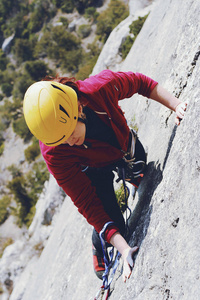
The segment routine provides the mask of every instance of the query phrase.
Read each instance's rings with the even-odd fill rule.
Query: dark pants
[[[121,232],[122,236],[125,230],[125,224],[123,216],[117,202],[113,185],[114,174],[113,174],[112,170],[110,170],[102,168],[98,169],[94,168],[88,168],[86,172],[87,176],[91,179],[92,185],[96,187],[96,192],[102,203],[106,212],[114,222],[116,226],[120,229],[120,234]],[[95,229],[93,231],[92,237],[92,241],[94,246],[97,250],[98,252],[102,254],[102,249],[101,242],[99,236],[99,235]]]
[[[91,168],[89,167],[85,173],[90,178],[92,185],[96,187],[96,192],[102,203],[106,212],[114,222],[119,229],[122,236],[125,232],[125,223],[124,218],[119,207],[115,194],[113,183],[114,175],[111,167],[105,168]],[[134,158],[135,156],[136,161],[143,160],[146,164],[146,155],[143,146],[137,138],[136,145]],[[99,253],[103,255],[101,243],[99,235],[94,228],[92,236],[92,241],[94,246]]]

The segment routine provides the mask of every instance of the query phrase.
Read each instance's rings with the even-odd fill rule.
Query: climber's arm
[[[184,114],[186,110],[188,102],[183,102],[181,101],[165,89],[161,86],[162,85],[157,84],[150,94],[150,98],[164,105],[170,109],[176,112],[176,119],[175,121],[178,126],[180,124],[180,120],[184,117]]]

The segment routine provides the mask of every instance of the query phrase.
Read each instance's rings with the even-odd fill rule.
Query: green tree
[[[122,44],[121,47],[120,51],[122,55],[122,58],[125,59],[131,48],[133,44],[134,43],[137,36],[141,30],[148,16],[148,14],[143,17],[139,17],[137,20],[133,21],[131,25],[129,26],[130,30],[129,32],[134,36],[131,36],[129,35]]]
[[[26,217],[30,210],[32,206],[32,200],[30,196],[28,194],[25,187],[25,178],[22,176],[18,176],[20,177],[16,177],[9,182],[8,185],[7,185],[10,190],[14,196],[17,203],[18,203],[19,207],[19,214],[20,220],[24,223],[25,223]]]
[[[99,16],[99,13],[97,12],[95,7],[88,7],[85,11],[85,18],[86,18],[90,21],[94,22],[96,21],[98,16]]]
[[[8,208],[9,208],[11,202],[11,198],[7,195],[4,195],[0,200],[0,225],[4,223],[7,218],[8,218],[9,214]]]
[[[28,148],[24,149],[26,150],[24,151],[26,160],[30,163],[35,160],[38,155],[39,157],[40,152],[40,148],[38,144],[38,140],[37,142],[33,142],[32,145],[31,144]]]
[[[29,74],[25,73],[21,74],[18,74],[18,75],[14,82],[13,92],[12,92],[14,99],[19,99],[20,103],[19,104],[19,109],[22,105],[22,100],[27,89],[34,81],[35,80],[31,78]],[[15,101],[17,105],[17,100],[15,100]]]
[[[98,16],[97,21],[97,27],[96,34],[100,36],[100,41],[101,39],[104,43],[106,41],[108,37],[111,32],[117,25],[118,24],[128,16],[128,10],[125,4],[123,3],[119,0],[112,0],[109,4],[108,9],[103,12]]]
[[[10,97],[12,93],[13,85],[10,83],[3,83],[1,86],[3,94],[5,94],[5,96]]]
[[[24,141],[31,140],[29,139],[33,136],[32,135],[27,126],[25,121],[24,116],[22,116],[16,120],[13,121],[13,129],[15,133],[19,135],[23,140],[24,138]]]
[[[33,56],[34,46],[35,46],[32,41],[27,40],[29,39],[24,39],[20,38],[15,40],[15,44],[13,49],[18,65],[25,61],[34,59],[33,58]]]
[[[0,69],[1,71],[5,70],[9,62],[9,60],[6,56],[4,52],[0,49]]]
[[[89,36],[91,32],[91,26],[86,24],[82,24],[84,25],[80,25],[78,29],[78,33],[82,39],[83,39]]]
[[[52,5],[52,1],[48,0],[39,0],[41,1],[36,1],[33,6],[33,10],[31,14],[30,19],[28,26],[28,30],[32,33],[34,33],[38,31],[42,28],[43,24],[53,17],[56,13],[56,9],[54,5]]]
[[[43,78],[49,73],[49,69],[47,65],[44,61],[40,60],[35,60],[37,61],[30,61],[25,63],[25,69],[26,71],[34,81],[39,81]]]

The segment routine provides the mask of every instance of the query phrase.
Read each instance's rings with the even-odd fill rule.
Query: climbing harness
[[[137,152],[135,153],[136,146],[137,136],[136,132],[132,129],[130,131],[129,145],[128,150],[122,159],[116,169],[118,176],[117,182],[124,179],[130,183],[135,181],[135,179],[139,178],[143,172],[146,162],[143,160],[137,158]]]

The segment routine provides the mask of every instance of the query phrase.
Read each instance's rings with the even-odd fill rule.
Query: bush
[[[28,88],[34,81],[28,73],[23,73],[25,74],[18,74],[17,78],[15,80],[13,90],[13,94],[14,100],[17,104],[17,101],[19,101],[19,109],[22,105],[22,100],[26,91]],[[31,70],[33,74],[34,77],[34,72],[35,71]],[[39,74],[38,75],[39,77]]]
[[[74,0],[74,3],[76,8],[80,14],[84,13],[85,9],[89,7],[95,6],[98,7],[103,5],[103,0]]]
[[[128,10],[125,4],[124,4],[119,0],[112,0],[109,4],[108,9],[104,11],[98,16],[97,21],[97,27],[96,34],[99,35],[101,41],[102,40],[105,44],[105,42],[113,29],[123,20],[128,16]]]
[[[8,217],[9,215],[9,209],[8,211],[11,201],[10,197],[8,195],[4,195],[0,200],[0,225],[3,224]]]
[[[15,56],[16,60],[19,66],[22,62],[26,61],[31,60],[33,59],[33,55],[34,47],[35,46],[33,42],[28,40],[29,39],[23,39],[19,38],[15,40],[14,49],[13,49]]]
[[[6,129],[9,125],[12,120],[16,120],[19,116],[20,115],[22,115],[22,113],[20,109],[21,107],[21,102],[18,100],[17,99],[13,101],[10,101],[7,99],[4,100],[4,105],[0,107],[1,116],[0,129]]]
[[[0,131],[0,157],[3,153],[4,149],[4,139],[2,134]]]
[[[130,33],[134,34],[134,36],[137,36],[142,28],[148,16],[148,14],[143,17],[140,17],[136,20],[132,22],[133,23],[129,26],[130,30]]]
[[[18,168],[13,165],[8,168],[12,174],[13,178],[7,185],[13,195],[15,200],[17,204],[17,208],[15,211],[15,213],[18,218],[18,225],[26,224],[26,226],[29,226],[34,216],[35,212],[35,205],[38,198],[44,186],[44,182],[49,179],[49,173],[47,169],[46,164],[42,161],[33,164],[31,171],[24,175],[21,172]]]
[[[81,65],[79,66],[79,70],[77,74],[76,73],[76,78],[82,80],[86,79],[92,72],[93,68],[95,65],[101,50],[100,46],[98,45],[97,41],[95,41],[91,44],[88,44],[88,50],[90,51],[84,54],[83,59]]]
[[[24,138],[24,141],[28,141],[32,136],[32,135],[27,126],[25,120],[23,116],[20,118],[19,118],[13,122],[13,129],[15,133],[19,135],[23,140]]]
[[[36,158],[40,153],[40,148],[38,142],[36,143],[34,143],[31,145],[24,151],[26,160],[30,163],[36,159]]]
[[[44,186],[45,180],[46,182],[49,178],[49,172],[46,165],[44,161],[40,161],[35,163],[34,164],[31,171],[26,174],[27,182],[27,188],[29,192],[29,193],[35,204],[37,200],[37,199],[42,191]]]
[[[85,11],[85,18],[89,20],[90,21],[94,22],[96,21],[98,16],[99,16],[99,13],[97,12],[95,7],[88,7]]]
[[[80,37],[84,39],[85,38],[89,36],[91,32],[91,26],[86,24],[82,24],[84,25],[80,25],[78,29],[78,33],[80,36]]]
[[[68,13],[72,13],[75,7],[74,2],[73,0],[54,0],[52,1],[54,5],[58,8],[59,8],[64,12]]]
[[[18,207],[18,214],[19,220],[23,223],[25,223],[27,214],[28,214],[32,206],[32,200],[30,196],[28,194],[25,187],[25,179],[23,176],[19,176],[14,178],[9,182],[7,186],[10,190],[11,192],[14,196],[16,203],[17,201]]]
[[[3,70],[1,71],[5,70],[9,62],[9,60],[6,56],[4,52],[0,49],[0,70]]]
[[[79,50],[74,50],[66,52],[62,60],[61,61],[61,65],[60,63],[61,68],[63,71],[66,70],[70,72],[77,72],[80,64],[82,61],[83,53],[82,55],[83,50],[81,49],[77,49]]]
[[[0,245],[0,258],[1,258],[6,247],[7,247],[12,244],[14,243],[12,242],[14,242],[12,238],[5,238],[5,240],[2,245],[2,242]],[[2,287],[1,286],[0,284],[0,294],[4,292]]]
[[[40,30],[45,22],[46,22],[56,14],[56,9],[54,5],[52,5],[51,1],[47,0],[42,0],[38,1],[35,1],[35,3],[33,6],[33,10],[31,14],[30,19],[28,26],[28,30],[32,33],[34,33]]]
[[[20,171],[18,167],[17,167],[13,164],[11,165],[7,168],[11,173],[12,174],[12,178],[14,178],[22,176],[22,172]]]
[[[64,27],[65,26],[67,28],[69,24],[69,22],[67,18],[61,16],[59,19],[60,23],[61,21]]]
[[[122,212],[124,212],[126,209],[126,204],[124,192],[124,188],[123,183],[120,187],[115,193],[117,200],[119,206]]]
[[[129,36],[128,36],[122,44],[121,47],[120,51],[122,55],[122,58],[125,59],[131,48],[133,44],[134,43],[137,36],[142,28],[142,27],[148,16],[148,13],[147,15],[143,17],[139,17],[137,20],[133,21],[131,25],[129,26],[130,30],[129,32],[133,35],[133,37]]]
[[[43,78],[49,73],[49,69],[47,65],[44,61],[38,60],[34,61],[30,61],[25,63],[25,69],[26,71],[29,75],[34,81],[39,81]]]
[[[61,1],[62,5],[61,6],[61,10],[66,13],[72,13],[74,9],[74,7],[75,7],[73,2],[75,1],[71,0],[64,0],[66,1]]]
[[[39,57],[47,55],[51,59],[53,59],[57,64],[57,66],[61,66],[62,70],[71,71],[77,68],[81,60],[82,52],[81,45],[81,41],[73,34],[67,31],[64,26],[57,26],[51,28],[45,32],[35,48],[35,55],[38,55]]]
[[[13,85],[10,83],[3,83],[1,86],[2,92],[6,95],[4,96],[10,97],[12,93]]]
[[[3,154],[4,150],[4,144],[1,144],[0,147],[0,156]]]

